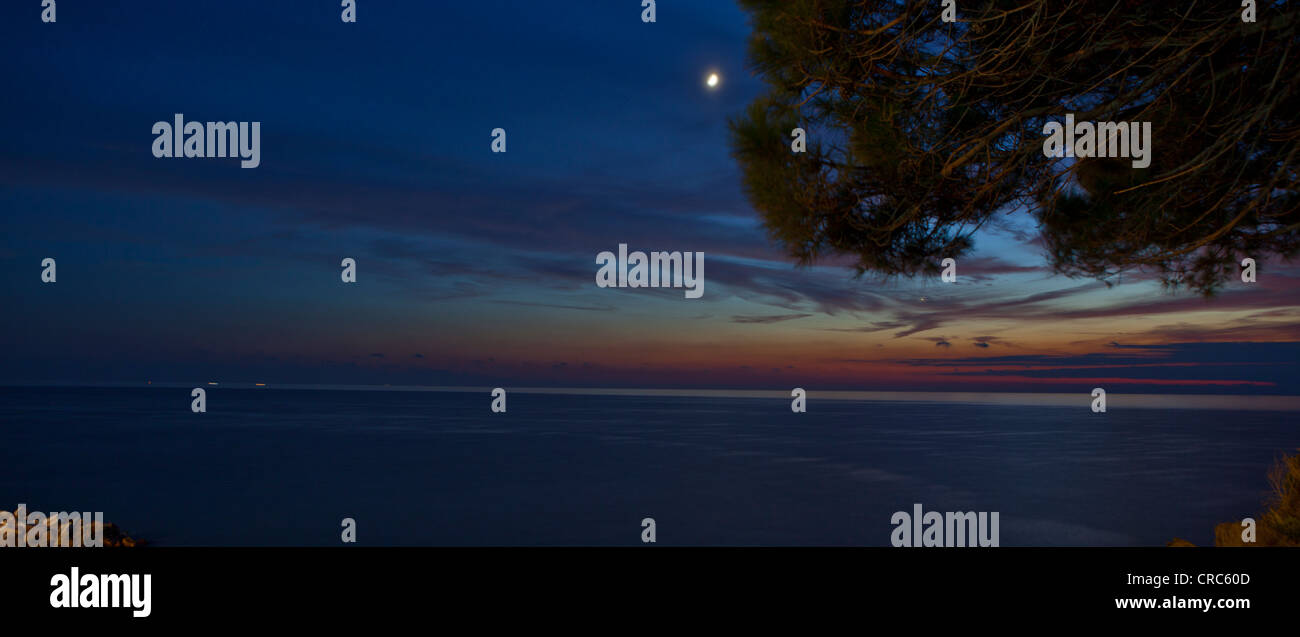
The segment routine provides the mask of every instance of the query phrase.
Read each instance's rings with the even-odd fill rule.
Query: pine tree
[[[1051,266],[1060,273],[1106,280],[1131,268],[1158,272],[1166,284],[1212,294],[1234,275],[1241,258],[1293,257],[1300,249],[1300,218],[1296,168],[1300,138],[1300,5],[1260,2],[1255,23],[1243,23],[1237,3],[1151,3],[1132,1],[958,0],[958,21],[942,22],[943,3],[864,0],[741,0],[754,26],[749,57],[769,89],[731,124],[733,154],[741,165],[746,192],[771,235],[802,265],[830,255],[852,255],[859,274],[902,275],[937,274],[942,257],[959,257],[973,249],[972,234],[997,213],[1027,212],[1039,222]],[[1151,166],[1135,169],[1129,160],[1045,157],[1043,125],[1068,113],[1080,121],[1152,122]],[[807,153],[791,152],[791,130],[807,130]]]

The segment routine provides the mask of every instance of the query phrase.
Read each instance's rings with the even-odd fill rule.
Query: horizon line
[[[808,399],[845,401],[1007,405],[1068,407],[1091,405],[1091,393],[1033,392],[817,390],[805,388]],[[495,388],[488,386],[456,386],[272,383],[248,381],[205,381],[188,383],[172,381],[108,381],[104,382],[0,382],[0,387],[185,388],[265,390],[438,392],[455,393],[489,393]],[[1107,391],[1107,407],[1151,409],[1214,409],[1260,411],[1300,411],[1300,395],[1183,394],[1124,393]],[[619,388],[581,387],[502,387],[509,392],[531,394],[650,397],[685,397],[751,399],[791,399],[791,389]]]

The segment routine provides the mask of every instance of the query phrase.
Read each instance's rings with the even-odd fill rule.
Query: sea
[[[29,511],[98,511],[129,534],[157,546],[330,546],[342,543],[345,519],[352,519],[358,546],[576,546],[642,544],[652,518],[656,545],[889,546],[895,512],[998,512],[1001,546],[1160,546],[1177,537],[1212,545],[1214,525],[1259,513],[1269,493],[1268,470],[1279,457],[1300,447],[1294,399],[1154,397],[1136,401],[1113,395],[1105,413],[1092,412],[1090,396],[1034,395],[1019,399],[984,395],[809,394],[806,413],[793,413],[788,392],[508,391],[505,413],[493,413],[491,388],[422,390],[411,388],[261,387],[206,385],[206,413],[193,413],[190,386],[0,386],[0,510],[25,504]]]

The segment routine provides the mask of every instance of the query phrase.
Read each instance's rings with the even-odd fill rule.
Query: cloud
[[[813,315],[805,313],[800,314],[768,315],[744,316],[740,315],[732,316],[731,320],[733,323],[750,324],[768,324],[794,320],[807,317]]]
[[[820,328],[824,331],[841,332],[855,332],[868,333],[904,327],[909,324],[899,321],[876,321],[864,326],[849,328]]]
[[[971,339],[976,347],[987,348],[992,345],[999,345],[1009,347],[1015,347],[1014,343],[1005,340],[999,337],[993,336],[976,336]]]
[[[1136,345],[1113,344],[1109,349],[1121,351],[1096,352],[1078,355],[1020,355],[969,357],[952,359],[906,359],[890,361],[910,366],[947,368],[943,375],[997,378],[1023,378],[1064,380],[1098,378],[1118,379],[1126,382],[1175,383],[1194,383],[1267,386],[1285,393],[1300,393],[1300,378],[1296,373],[1296,361],[1300,359],[1300,341],[1285,342],[1225,342]]]
[[[1047,270],[1044,264],[1026,265],[1016,265],[992,256],[979,256],[959,259],[957,271],[959,278],[968,278],[972,281],[987,281],[995,279],[1000,275],[1031,273],[1040,273],[1045,274]]]
[[[562,309],[586,311],[615,311],[616,307],[609,305],[575,305],[544,303],[531,302],[507,300],[493,300],[492,303],[558,309]]]
[[[714,259],[706,271],[707,285],[711,285],[744,300],[797,313],[817,313],[833,315],[843,312],[867,312],[885,310],[896,302],[885,290],[869,290],[854,281],[849,273],[813,268],[797,268],[783,261],[752,261],[723,256]]]

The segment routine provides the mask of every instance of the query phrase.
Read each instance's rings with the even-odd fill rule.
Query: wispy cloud
[[[807,317],[813,315],[805,313],[800,314],[768,315],[736,316],[732,316],[731,320],[733,323],[748,324],[768,324],[789,321]]]

